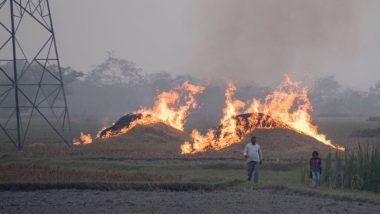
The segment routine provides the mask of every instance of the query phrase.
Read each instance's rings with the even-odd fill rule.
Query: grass
[[[110,190],[129,190],[152,191],[158,190],[169,191],[212,191],[217,190],[244,191],[251,191],[257,188],[264,189],[284,190],[293,193],[324,197],[328,196],[338,199],[351,200],[380,203],[380,194],[363,191],[322,187],[317,190],[311,190],[308,178],[303,182],[300,178],[300,172],[304,164],[288,163],[284,164],[274,163],[265,163],[261,164],[260,183],[258,187],[246,181],[246,172],[245,163],[240,160],[160,160],[154,161],[138,160],[116,161],[118,160],[68,159],[29,158],[17,156],[7,156],[0,158],[0,191],[8,190],[15,191],[20,190],[69,189]]]
[[[356,150],[350,151],[348,150],[344,153],[340,153],[336,152],[334,161],[332,159],[332,155],[330,154],[327,156],[325,164],[325,171],[322,175],[322,185],[332,188],[341,188],[363,190],[376,192],[380,192],[380,171],[379,167],[380,163],[380,154],[377,146],[368,146],[364,148],[359,144]]]
[[[32,154],[1,151],[0,159],[0,190],[25,190],[48,189],[86,189],[109,190],[138,190],[149,191],[158,190],[181,191],[193,191],[198,190],[207,191],[228,189],[234,191],[251,191],[256,188],[267,188],[284,190],[301,194],[312,195],[323,197],[327,196],[342,199],[358,200],[380,202],[380,194],[361,190],[322,187],[317,190],[310,189],[310,180],[305,174],[305,164],[298,160],[290,161],[285,163],[277,162],[266,162],[261,166],[260,185],[256,186],[246,181],[246,166],[243,160],[229,159],[206,159],[184,158],[183,157],[168,159],[163,158],[159,159],[147,156],[140,159],[132,159],[127,156],[98,156],[72,155],[64,151],[64,155],[50,156],[39,154],[50,153],[50,149],[41,145],[38,149],[43,149],[38,153]],[[368,125],[363,122],[340,124],[336,122],[329,122],[321,121],[321,130],[340,144],[349,146],[357,145],[358,139],[348,139],[349,135],[357,126],[361,127],[374,126],[374,122]],[[380,140],[369,140],[371,145],[380,145]],[[366,142],[362,138],[361,142]]]

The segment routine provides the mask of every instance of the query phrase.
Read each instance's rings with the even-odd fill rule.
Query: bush
[[[332,156],[330,152],[327,156],[325,163],[325,166],[323,170],[322,175],[321,183],[329,187],[331,186],[331,182],[333,178],[332,173]]]
[[[322,176],[322,185],[329,187],[336,188],[342,188],[363,190],[376,192],[380,192],[380,155],[378,149],[374,146],[372,147],[368,146],[364,149],[359,145],[356,152],[351,151],[347,151],[344,153],[336,152],[334,163],[331,159],[331,154],[328,155],[325,162],[324,169]],[[332,170],[333,166],[335,170]]]

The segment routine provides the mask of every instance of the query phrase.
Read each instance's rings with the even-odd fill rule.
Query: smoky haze
[[[286,72],[294,80],[300,80],[309,87],[309,96],[314,109],[313,115],[338,116],[361,115],[369,116],[380,114],[380,12],[380,1],[370,0],[363,1],[343,0],[243,0],[236,1],[226,0],[111,0],[107,1],[93,0],[52,0],[51,3],[61,62],[64,67],[64,77],[66,84],[70,112],[75,120],[81,120],[81,116],[87,116],[98,119],[101,127],[108,126],[123,115],[133,112],[142,106],[151,107],[158,93],[172,88],[186,80],[206,87],[205,92],[197,97],[200,107],[191,112],[188,122],[188,131],[193,127],[204,128],[217,126],[224,106],[225,80],[233,80],[237,86],[236,98],[246,101],[254,97],[262,99],[272,91],[274,87],[280,83]],[[26,34],[33,38],[39,34]]]
[[[307,82],[326,75],[333,75],[344,85],[363,90],[376,83],[380,66],[380,26],[379,1],[371,0],[362,1],[344,0],[241,0],[237,1],[221,0],[164,0],[160,1],[140,0],[116,0],[104,1],[86,0],[76,1],[72,0],[60,1],[55,0],[51,2],[62,61],[64,65],[76,68],[86,73],[106,58],[106,51],[112,51],[119,57],[134,61],[147,72],[166,71],[174,75],[187,74],[210,80],[217,79],[259,83],[263,85],[273,85],[278,83],[285,73],[290,74],[293,78]]]
[[[185,81],[200,85],[205,86],[205,91],[196,97],[200,107],[191,111],[186,124],[187,131],[195,127],[204,131],[210,127],[216,127],[222,115],[222,111],[225,106],[225,94],[226,84],[215,81],[210,82],[200,78],[188,75],[173,75],[167,72],[146,73],[136,63],[110,55],[108,59],[98,65],[87,75],[68,68],[64,68],[64,75],[68,92],[68,99],[71,111],[75,118],[88,117],[97,118],[102,126],[107,126],[122,116],[135,111],[141,107],[151,107],[160,92],[171,90]],[[324,76],[313,81],[308,91],[308,96],[313,107],[313,116],[332,117],[351,117],[380,115],[380,80],[365,91],[360,91],[345,87],[333,76]],[[274,87],[263,87],[258,84],[247,84],[239,83],[234,98],[243,100],[246,104],[254,98],[264,100],[266,96],[273,92]]]
[[[189,80],[207,86],[205,93],[198,97],[201,108],[194,111],[189,119],[189,124],[194,124],[207,118],[209,122],[217,124],[224,104],[225,80],[234,80],[238,87],[237,97],[246,100],[255,97],[262,98],[281,82],[285,73],[309,86],[311,100],[316,114],[321,115],[378,114],[379,104],[380,76],[378,72],[380,68],[380,28],[379,1],[371,0],[362,1],[344,0],[241,0],[237,1],[223,0],[164,0],[160,1],[140,0],[116,0],[104,1],[86,0],[76,1],[72,0],[60,1],[52,1],[53,11],[61,56],[64,65],[77,69],[85,74],[84,80],[73,82],[69,98],[72,113],[80,115],[89,114],[102,115],[106,124],[114,121],[122,115],[135,110],[141,106],[151,106],[158,91],[167,90],[184,80]],[[131,71],[139,71],[138,81],[118,81],[126,78],[121,76]],[[107,59],[107,51],[114,53]],[[114,73],[113,68],[120,71]]]
[[[197,53],[194,60],[189,66],[200,73],[209,73],[231,79],[243,81],[252,81],[264,84],[274,84],[282,79],[284,72],[301,79],[312,78],[321,73],[327,73],[328,65],[351,60],[358,55],[358,14],[352,1],[338,0],[307,1],[303,0],[271,0],[267,1],[257,0],[243,0],[239,1],[219,0],[208,0],[198,5],[202,14],[199,18],[200,30],[204,34],[203,40],[196,49]]]

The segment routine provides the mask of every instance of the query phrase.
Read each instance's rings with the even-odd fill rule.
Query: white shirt
[[[243,154],[247,157],[247,162],[253,161],[260,162],[263,158],[262,153],[260,147],[261,146],[257,144],[253,145],[252,143],[249,143],[245,146]]]

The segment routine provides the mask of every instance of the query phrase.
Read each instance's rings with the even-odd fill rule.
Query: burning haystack
[[[279,120],[274,119],[269,115],[268,115],[261,113],[245,113],[233,117],[224,123],[231,123],[236,122],[236,135],[240,138],[244,138],[246,134],[252,132],[257,129],[260,128],[266,129],[275,128],[284,128],[291,129],[291,127]],[[224,126],[220,125],[216,131],[216,134],[217,138],[227,138],[229,133],[224,131]]]
[[[104,129],[103,130],[99,132],[98,137],[103,139],[106,138],[117,135],[120,135],[124,133],[123,130],[125,129],[130,130],[134,123],[136,123],[136,121],[140,120],[143,118],[143,114],[139,113],[131,113],[122,117],[117,121],[111,127]],[[149,117],[153,117],[150,115],[146,116]],[[150,118],[150,120],[153,120],[153,118]]]
[[[263,102],[254,98],[251,102],[245,102],[233,98],[236,88],[232,82],[228,82],[228,87],[225,93],[226,98],[225,103],[224,114],[221,120],[220,125],[217,130],[213,129],[209,129],[207,133],[203,134],[195,128],[191,133],[192,141],[185,141],[181,146],[181,150],[182,154],[193,154],[210,150],[220,150],[242,141],[244,137],[255,129],[262,128],[286,128],[314,138],[327,146],[340,150],[344,150],[344,148],[333,144],[325,135],[318,133],[318,127],[312,124],[310,112],[312,108],[307,95],[307,89],[300,86],[300,83],[291,81],[287,76],[285,81],[271,94],[266,97]],[[247,106],[245,113],[241,115],[241,110]]]
[[[310,112],[312,108],[307,95],[307,89],[303,87],[297,82],[292,82],[287,76],[285,81],[271,94],[261,101],[254,98],[252,101],[246,102],[232,98],[236,89],[233,83],[229,82],[225,94],[225,107],[223,111],[223,116],[220,121],[220,126],[215,129],[209,129],[207,133],[203,134],[195,128],[191,133],[191,137],[185,137],[186,140],[180,146],[181,154],[192,154],[225,149],[240,142],[250,133],[258,129],[265,129],[282,128],[303,135],[308,136],[329,147],[339,150],[344,150],[344,148],[334,144],[324,135],[318,132],[318,127],[312,124]],[[97,138],[104,140],[110,138],[120,136],[130,131],[137,126],[149,126],[160,123],[180,131],[183,136],[187,135],[184,131],[184,127],[189,109],[198,107],[195,96],[203,92],[204,87],[193,85],[187,82],[185,82],[172,90],[159,94],[152,108],[142,108],[133,113],[125,115],[121,118],[109,128],[105,128],[98,133]],[[74,140],[74,144],[88,144],[92,143],[92,136],[81,133],[81,140]]]
[[[233,120],[236,120],[238,124],[238,127],[243,127],[243,130],[238,130],[237,131],[237,135],[244,137],[244,130],[252,131],[258,128],[276,128],[274,127],[291,128],[284,123],[273,119],[268,115],[260,113],[246,113],[244,114],[238,115],[233,118]],[[131,113],[122,117],[117,121],[110,127],[103,130],[99,132],[98,137],[101,138],[108,138],[112,136],[118,136],[126,132],[122,130],[130,130],[134,124],[139,122],[145,116],[145,120],[151,121],[153,125],[153,123],[160,123],[159,119],[155,118],[151,115],[142,116],[144,115],[140,113]],[[218,126],[217,135],[220,135],[222,132],[222,126]],[[254,123],[248,122],[253,119]]]
[[[186,81],[172,90],[163,92],[158,95],[152,108],[142,108],[133,113],[128,114],[121,118],[109,128],[105,128],[96,134],[98,139],[105,139],[122,135],[128,132],[136,126],[139,125],[148,125],[162,123],[184,132],[184,125],[190,109],[198,107],[195,97],[198,94],[203,92],[204,87],[191,84]],[[80,139],[74,139],[74,145],[87,144],[92,143],[92,136],[81,133]]]

